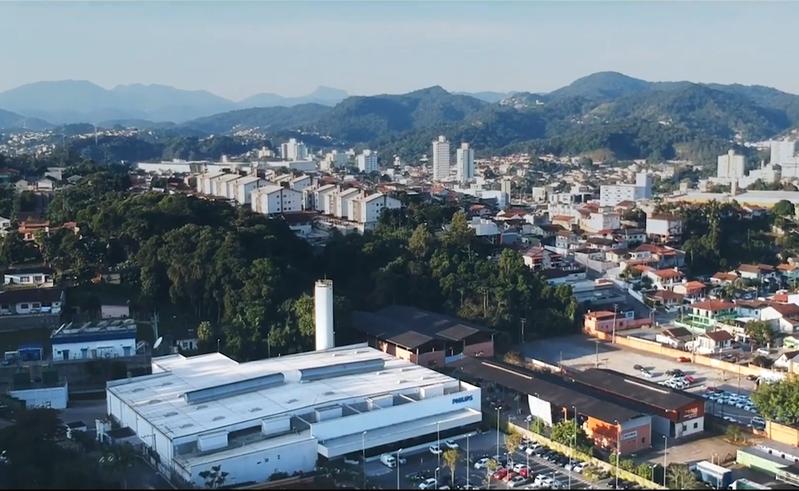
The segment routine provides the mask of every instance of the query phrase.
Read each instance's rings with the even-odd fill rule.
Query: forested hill
[[[467,95],[452,94],[438,86],[403,94],[348,98],[331,108],[314,114],[307,111],[282,119],[281,130],[297,129],[327,137],[334,145],[366,145],[407,158],[416,158],[422,153],[429,153],[429,143],[437,134],[444,134],[454,141],[470,141],[479,152],[492,153],[525,150],[559,153],[566,152],[585,153],[599,151],[620,158],[659,158],[692,157],[683,154],[698,146],[723,148],[732,140],[757,140],[771,137],[799,125],[799,96],[760,86],[701,84],[686,82],[649,82],[613,72],[601,72],[579,79],[567,86],[546,94],[517,93],[493,104]],[[254,109],[247,112],[224,113],[185,123],[187,127],[207,127],[222,133],[250,126],[269,132],[273,117],[268,109]]]

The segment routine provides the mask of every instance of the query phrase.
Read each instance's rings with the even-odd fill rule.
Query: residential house
[[[731,349],[734,337],[728,332],[724,330],[716,330],[703,333],[697,336],[695,341],[685,343],[688,349],[697,353],[704,354],[716,354]]]
[[[678,307],[684,303],[684,295],[670,290],[660,289],[662,290],[657,290],[647,295],[647,296],[655,305],[659,305],[668,308]]]
[[[799,280],[799,264],[793,262],[789,262],[778,265],[776,269],[783,277],[789,285],[796,285]],[[2,228],[1,224],[0,228]]]
[[[684,252],[670,247],[653,244],[643,244],[630,251],[630,259],[635,262],[644,263],[659,269],[674,267],[682,267],[684,264]]]
[[[683,349],[687,343],[693,339],[694,335],[687,329],[680,327],[675,327],[673,328],[665,329],[656,335],[656,341],[660,343],[671,347],[675,349]]]
[[[767,277],[771,277],[775,276],[775,268],[772,266],[764,264],[740,264],[736,270],[740,277],[749,280],[760,281]]]
[[[694,280],[673,285],[672,291],[684,295],[685,299],[692,301],[702,299],[705,295],[706,285],[699,281]]]
[[[740,277],[734,272],[716,272],[710,279],[711,284],[715,286],[723,286],[734,282]]]
[[[577,220],[573,217],[568,215],[555,215],[550,220],[552,225],[558,225],[564,229],[571,230],[573,225],[575,225]]]
[[[643,276],[647,277],[652,280],[654,286],[659,289],[669,289],[684,279],[684,275],[680,270],[676,268],[656,269],[648,268],[643,272]]]
[[[10,268],[3,273],[3,285],[25,286],[40,287],[50,287],[54,286],[53,279],[53,270],[45,266],[20,266]]]
[[[523,254],[523,259],[526,266],[536,271],[561,268],[563,264],[563,257],[559,254],[546,249],[543,247],[533,247]]]
[[[762,316],[762,311],[770,305],[770,302],[762,300],[750,300],[736,299],[735,303],[737,312],[740,317],[750,318],[756,320],[760,320]]]
[[[799,305],[788,303],[779,303],[773,302],[767,307],[761,310],[760,320],[767,321],[774,331],[781,332],[789,334],[794,333],[799,325]]]
[[[617,312],[603,310],[601,311],[590,311],[584,314],[584,322],[583,331],[589,335],[594,335],[599,332],[606,333],[610,333],[614,332],[614,323],[615,325],[615,331],[637,328],[651,323],[650,318],[634,318],[635,311],[621,313]]]
[[[682,219],[676,215],[668,214],[648,214],[646,222],[646,233],[649,238],[661,242],[667,242],[677,240],[682,236]]]
[[[12,224],[11,219],[0,216],[0,237],[5,237],[8,233],[8,232],[12,230]]]
[[[555,237],[555,247],[559,249],[566,250],[570,249],[574,246],[578,244],[580,240],[580,236],[574,232],[570,230],[559,230]]]
[[[475,231],[475,235],[479,237],[483,237],[496,238],[500,233],[497,225],[493,220],[474,216],[468,223],[468,227]]]
[[[706,300],[691,304],[691,313],[677,322],[685,324],[690,328],[699,329],[706,331],[714,329],[717,323],[733,319],[736,317],[735,304],[721,300]]]
[[[644,229],[624,227],[614,232],[613,237],[615,241],[621,244],[625,247],[637,246],[645,242],[647,238]]]
[[[0,317],[5,316],[23,316],[44,314],[45,315],[60,315],[62,305],[64,301],[64,293],[62,289],[58,288],[46,288],[10,288],[0,292]]]
[[[788,370],[792,365],[796,365],[799,361],[799,350],[793,350],[784,352],[775,360],[772,366],[779,369]]]
[[[531,233],[534,235],[540,236],[543,240],[551,237],[555,237],[559,232],[568,229],[560,225],[554,224],[541,224],[535,225],[534,223]],[[570,230],[570,227],[567,228]]]

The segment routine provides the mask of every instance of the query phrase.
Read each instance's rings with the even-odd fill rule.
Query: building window
[[[698,424],[696,421],[693,425],[693,428],[696,429],[698,428]]]
[[[29,308],[29,304],[25,303],[21,304],[20,305],[20,309],[27,309]]]

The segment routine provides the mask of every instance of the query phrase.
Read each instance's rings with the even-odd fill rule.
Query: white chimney
[[[315,330],[316,350],[323,350],[335,347],[334,346],[333,313],[333,284],[332,280],[324,279],[326,280],[317,280],[315,284]]]

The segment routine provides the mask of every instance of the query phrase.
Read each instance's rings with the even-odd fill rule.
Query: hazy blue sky
[[[799,71],[796,53],[799,3],[654,3],[436,2],[226,2],[56,3],[42,2],[0,3],[0,91],[37,80],[88,79],[105,87],[134,82],[166,84],[188,89],[205,89],[236,100],[261,91],[301,96],[319,85],[338,87],[355,94],[396,93],[437,84],[454,91],[507,90],[549,91],[594,71],[613,70],[649,80],[681,80],[768,85],[799,94]]]

